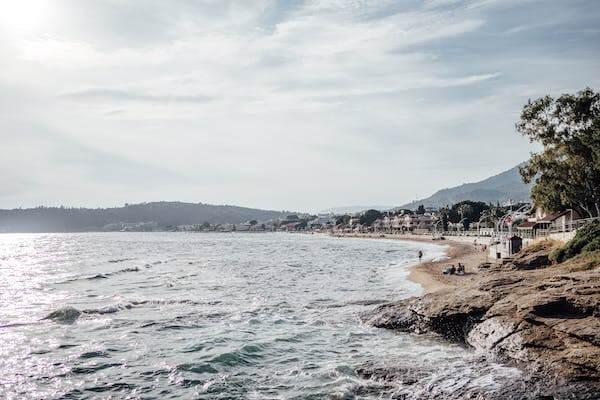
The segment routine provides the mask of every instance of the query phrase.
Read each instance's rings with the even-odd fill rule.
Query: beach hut
[[[523,240],[521,237],[514,235],[508,239],[508,255],[512,255],[518,252],[522,249],[522,244]]]

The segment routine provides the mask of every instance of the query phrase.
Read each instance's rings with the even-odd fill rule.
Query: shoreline
[[[600,265],[593,253],[585,259],[574,258],[558,264],[551,263],[549,255],[556,245],[553,241],[541,242],[522,251],[508,261],[485,263],[487,254],[480,245],[459,240],[446,240],[448,259],[440,261],[427,261],[411,266],[408,279],[421,285],[426,293],[376,307],[361,317],[364,322],[374,327],[414,334],[434,334],[444,340],[465,345],[484,355],[486,360],[517,367],[523,374],[501,391],[484,393],[486,399],[500,400],[509,395],[525,399],[551,398],[556,399],[595,399],[600,390],[600,321],[597,312],[600,301]],[[465,263],[467,273],[463,275],[442,275],[441,271],[447,264]],[[402,236],[396,239],[420,242],[440,242],[418,237]],[[448,399],[464,399],[460,392]]]
[[[487,261],[487,252],[483,251],[480,245],[463,241],[449,239],[443,240],[434,240],[430,238],[414,235],[348,234],[350,235],[338,234],[331,236],[343,238],[357,238],[382,239],[426,243],[446,246],[444,259],[436,260],[427,259],[420,262],[412,263],[408,265],[409,273],[407,277],[409,281],[420,285],[423,290],[423,294],[449,290],[463,284],[467,281],[472,282],[478,274],[477,269],[478,265]],[[465,265],[466,274],[462,275],[443,275],[442,272],[445,267],[452,264],[457,265],[459,262]]]

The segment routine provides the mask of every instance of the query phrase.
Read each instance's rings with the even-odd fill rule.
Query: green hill
[[[166,202],[153,202],[129,205],[123,207],[91,209],[87,208],[42,207],[26,209],[0,210],[0,232],[62,232],[95,231],[109,230],[108,226],[117,224],[151,223],[157,230],[166,229],[172,226],[186,224],[201,224],[205,222],[213,224],[239,224],[250,220],[265,221],[287,216],[287,212],[264,210],[225,205],[212,205],[200,203]]]

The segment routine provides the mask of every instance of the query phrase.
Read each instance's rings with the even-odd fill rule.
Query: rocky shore
[[[504,399],[600,399],[600,264],[598,254],[588,257],[578,257],[561,264],[551,265],[548,254],[557,243],[547,242],[532,247],[522,252],[516,257],[501,264],[479,263],[469,276],[454,277],[443,282],[445,287],[422,296],[380,306],[361,317],[365,322],[377,327],[418,334],[434,334],[445,340],[461,343],[474,349],[487,359],[519,367],[524,372],[521,380],[509,384],[505,389],[495,393],[464,394],[456,393],[449,398]],[[362,371],[362,375],[383,378],[394,376],[393,371]],[[431,264],[423,266],[430,274],[440,275],[441,264]]]

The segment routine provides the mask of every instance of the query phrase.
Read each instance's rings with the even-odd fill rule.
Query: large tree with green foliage
[[[487,210],[490,206],[483,202],[466,200],[455,204],[449,209],[448,214],[448,220],[455,223],[462,220],[464,228],[467,229],[470,223],[474,222],[478,222],[481,216],[483,211]]]
[[[349,222],[351,218],[350,215],[340,215],[335,218],[336,225],[347,225]]]
[[[382,214],[378,210],[370,209],[365,212],[365,213],[361,215],[359,222],[362,224],[360,225],[370,226],[372,225],[374,221],[382,217]]]
[[[540,152],[532,154],[530,160],[519,169],[525,183],[534,182],[531,195],[536,205],[550,211],[556,211],[568,208],[574,209],[584,216],[591,217],[600,216],[600,94],[588,88],[576,94],[565,94],[557,98],[546,96],[527,103],[522,110],[520,121],[516,125],[517,130],[532,141],[539,143],[543,146]]]

